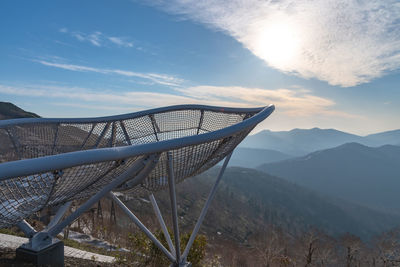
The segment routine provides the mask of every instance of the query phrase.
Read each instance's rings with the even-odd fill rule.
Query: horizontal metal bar
[[[248,108],[244,108],[222,107],[203,105],[175,105],[171,106],[158,108],[142,111],[113,116],[96,117],[88,118],[24,118],[16,119],[4,120],[0,122],[0,127],[8,126],[16,124],[35,123],[98,123],[106,122],[114,120],[123,120],[135,118],[144,116],[152,114],[175,111],[184,110],[202,110],[218,112],[231,113],[244,113],[248,112],[253,113],[257,113],[266,107]]]
[[[122,147],[104,148],[72,152],[37,158],[1,163],[0,168],[1,177],[0,181],[9,178],[30,175],[36,173],[41,173],[57,169],[62,169],[80,165],[90,164],[100,162],[112,160],[116,160],[138,156],[146,154],[158,153],[192,145],[195,145],[216,140],[227,137],[246,129],[250,130],[267,117],[273,112],[274,106],[271,105],[252,117],[237,124],[218,130],[198,135],[190,136],[174,139],[145,144],[128,146]]]
[[[175,262],[176,260],[175,258],[161,243],[147,228],[125,205],[114,193],[110,192],[110,195],[113,199],[119,206],[130,218],[151,241],[166,255],[171,262]]]

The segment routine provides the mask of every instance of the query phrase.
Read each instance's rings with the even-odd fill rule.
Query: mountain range
[[[229,166],[235,166],[249,168],[255,168],[260,165],[266,163],[274,162],[292,158],[293,156],[275,150],[267,149],[262,149],[242,147],[237,147],[234,151],[230,160]]]
[[[389,131],[365,136],[361,136],[340,131],[333,129],[327,129],[313,128],[311,129],[294,129],[290,131],[276,131],[264,130],[256,134],[248,136],[241,144],[240,147],[275,150],[289,155],[298,156],[303,156],[314,151],[336,147],[348,143],[356,142],[368,146],[380,146],[389,144],[394,145],[400,145],[400,130]]]
[[[252,236],[257,234],[259,230],[272,225],[278,226],[288,232],[293,234],[312,229],[319,229],[334,236],[338,236],[348,232],[366,239],[396,226],[400,220],[400,215],[388,214],[342,200],[324,196],[308,189],[281,178],[270,175],[254,169],[235,167],[227,168],[219,186],[218,191],[201,228],[202,232],[210,238],[214,238],[218,235],[242,243]],[[187,179],[177,185],[178,214],[181,218],[180,225],[183,232],[192,230],[200,212],[201,208],[218,173],[220,167],[216,167],[195,177]],[[140,215],[142,219],[157,227],[158,223],[154,217],[150,202],[132,199],[126,203]],[[163,190],[155,194],[161,210],[169,210],[171,205],[167,190]],[[167,225],[171,216],[166,215]],[[145,195],[142,199],[148,198]]]
[[[379,147],[369,147],[356,143],[349,143],[333,148],[314,152],[302,157],[295,158],[277,162],[262,164],[257,168],[270,174],[278,176],[289,180],[297,184],[324,194],[345,199],[349,201],[384,211],[396,212],[400,214],[400,146],[386,145]]]

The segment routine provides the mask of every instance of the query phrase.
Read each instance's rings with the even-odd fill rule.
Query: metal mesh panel
[[[15,148],[17,156],[21,159],[35,158],[54,154],[54,147],[56,140],[57,136],[56,135],[58,127],[58,124],[30,124],[21,126],[11,127],[8,130],[10,134],[10,138],[15,144]]]
[[[12,161],[20,159],[19,158],[17,152],[17,148],[13,141],[11,137],[12,137],[8,129],[0,129],[0,162]]]
[[[183,137],[193,136],[215,131],[238,123],[254,115],[256,111],[226,112],[222,109],[218,110],[213,110],[189,108],[190,109],[168,110],[160,112],[133,114],[129,116],[106,118],[101,120],[51,121],[47,122],[42,120],[38,124],[35,119],[28,122],[0,126],[0,162],[14,161],[23,159],[36,158],[69,152],[120,146],[131,146],[147,144],[167,140],[178,140]],[[89,164],[85,164],[58,170],[0,181],[0,227],[9,226],[14,224],[46,206],[57,205],[73,199],[86,198],[95,194],[134,164],[140,157],[136,156],[120,161],[113,160]],[[232,151],[251,130],[247,128],[229,136],[220,139],[207,141],[199,144],[185,146],[171,150],[176,182],[178,183],[211,167]],[[117,189],[126,193],[134,194],[140,191],[154,191],[162,189],[168,185],[167,172],[167,151],[163,151],[158,162],[147,178],[143,180],[142,185],[131,188],[121,187]]]
[[[7,180],[0,182],[0,226],[10,226],[20,221],[34,212],[38,211],[46,204],[49,197],[49,194],[52,190],[55,179],[55,175],[52,173],[46,173],[42,174],[39,174]]]
[[[58,130],[55,151],[57,153],[63,153],[75,151],[80,150],[84,147],[90,137],[92,126],[93,128],[94,124],[59,124]]]
[[[158,141],[157,140],[153,126],[152,121],[150,116],[142,116],[142,117],[131,119],[125,120],[123,121],[127,131],[129,138],[130,141],[132,145],[139,144],[143,144],[150,143]]]

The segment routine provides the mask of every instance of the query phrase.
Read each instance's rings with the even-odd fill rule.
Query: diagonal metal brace
[[[193,230],[185,249],[182,255],[182,262],[185,262],[189,253],[191,247],[196,237],[202,223],[210,205],[210,204],[214,197],[217,189],[217,187],[223,175],[231,157],[232,153],[232,151],[226,158],[215,182],[204,205],[197,222]]]
[[[176,262],[175,258],[161,243],[141,221],[130,211],[128,207],[126,207],[124,203],[112,192],[108,193],[111,197],[119,206],[130,218],[151,241],[166,255],[171,262]]]
[[[26,220],[21,220],[23,221],[18,222],[17,227],[29,238],[33,237],[37,232],[36,231]]]
[[[48,230],[48,234],[53,237],[62,231],[65,227],[71,223],[76,219],[83,213],[96,203],[104,196],[112,190],[120,185],[128,179],[137,174],[138,174],[134,179],[136,183],[140,183],[146,176],[142,175],[142,170],[149,166],[154,166],[154,160],[158,159],[159,155],[150,155],[149,157],[143,158],[134,163],[129,169],[115,179],[109,184],[92,197],[82,205],[73,213],[68,216],[65,220],[57,224]]]
[[[68,210],[72,202],[73,201],[69,201],[60,206],[52,220],[50,222],[45,229],[49,229],[56,225],[62,218]]]
[[[176,254],[175,249],[173,244],[169,233],[164,220],[162,216],[161,212],[158,206],[155,198],[153,194],[152,193],[149,197],[155,213],[159,222],[165,238],[166,240],[171,253],[174,254]]]

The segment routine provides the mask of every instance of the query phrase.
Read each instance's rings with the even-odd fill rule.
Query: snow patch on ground
[[[65,246],[64,249],[64,253],[65,257],[71,257],[85,259],[90,260],[94,260],[100,262],[104,262],[111,263],[115,261],[115,257],[107,256],[90,252],[85,251]],[[30,242],[28,238],[27,238],[15,236],[12,235],[0,234],[0,248],[3,248],[16,249],[24,243]]]
[[[85,234],[70,230],[68,235],[68,239],[71,239],[80,243],[84,243],[110,251],[115,251],[128,252],[130,251],[124,248],[120,248],[114,245],[113,245],[106,241],[97,239],[91,236],[92,235]]]

